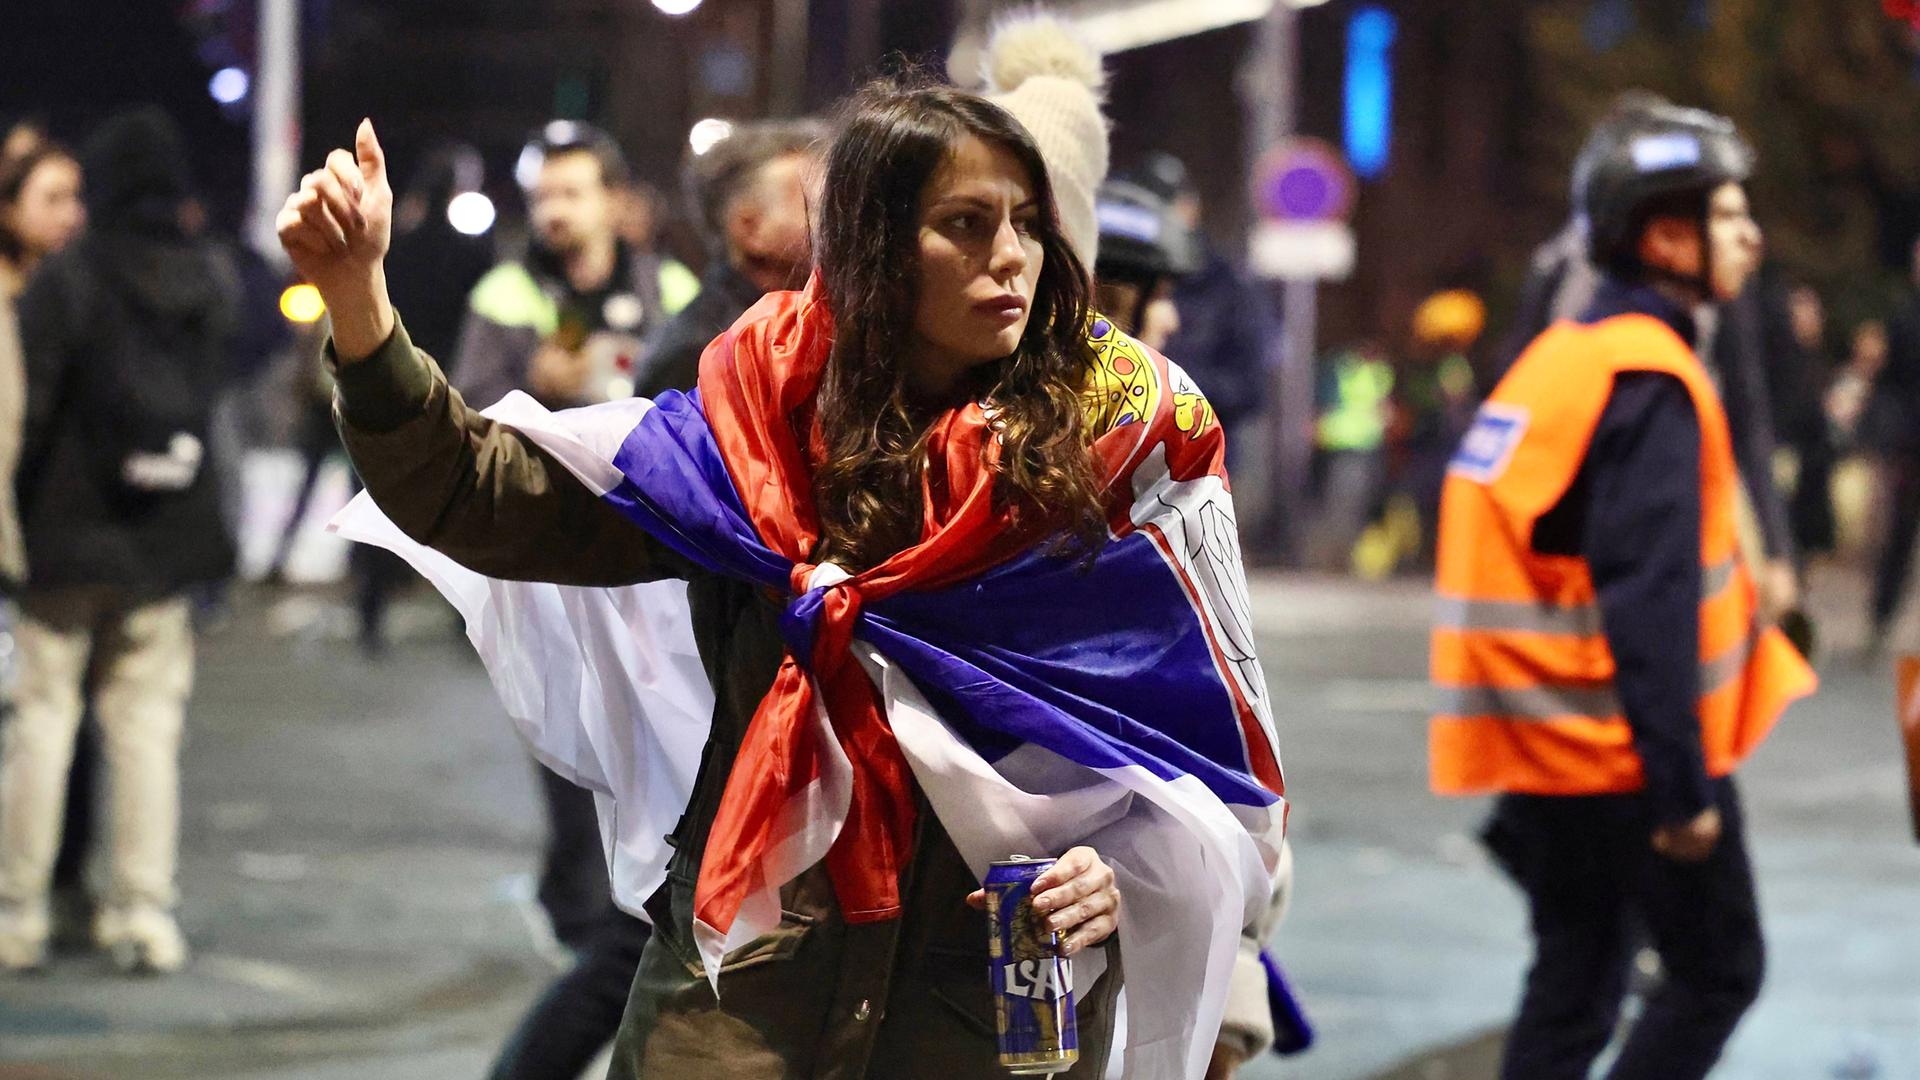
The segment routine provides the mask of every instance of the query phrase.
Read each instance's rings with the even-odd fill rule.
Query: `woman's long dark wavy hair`
[[[1035,234],[1045,252],[1027,327],[1014,354],[976,369],[968,390],[973,399],[992,402],[1002,446],[996,495],[1029,521],[1066,534],[1070,545],[1091,549],[1104,535],[1105,525],[1083,400],[1092,359],[1086,335],[1089,301],[1087,275],[1061,230],[1044,162],[1031,136],[1010,114],[976,95],[912,77],[871,83],[851,98],[828,154],[816,252],[824,293],[835,322],[834,341],[814,407],[821,461],[814,473],[814,496],[823,535],[818,560],[831,559],[857,571],[877,564],[921,538],[929,413],[907,397],[907,362],[914,349],[921,198],[928,182],[967,134],[1007,149],[1028,170],[1039,211]]]

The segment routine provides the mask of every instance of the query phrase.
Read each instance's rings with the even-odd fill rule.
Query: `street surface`
[[[124,980],[94,956],[68,957],[46,974],[0,980],[0,1080],[305,1080],[478,1078],[518,1012],[556,968],[530,889],[542,829],[530,770],[479,666],[436,602],[417,594],[395,613],[394,646],[381,662],[364,661],[352,641],[351,618],[330,591],[241,591],[230,623],[206,637],[187,753],[182,923],[198,954],[189,972],[168,980]],[[1275,943],[1320,1029],[1320,1046],[1299,1059],[1254,1062],[1246,1080],[1483,1080],[1528,956],[1522,905],[1472,839],[1484,804],[1435,800],[1424,791],[1424,586],[1418,582],[1365,585],[1330,579],[1260,577],[1254,589],[1263,660],[1278,700],[1298,867],[1297,899]],[[1869,671],[1857,663],[1859,584],[1845,574],[1818,580],[1830,649],[1822,695],[1795,710],[1743,776],[1772,949],[1767,989],[1716,1075],[1735,1080],[1920,1079],[1920,851],[1909,833],[1885,663]]]

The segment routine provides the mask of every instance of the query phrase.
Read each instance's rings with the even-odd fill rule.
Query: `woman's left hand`
[[[1063,934],[1061,954],[1070,956],[1088,947],[1102,943],[1116,931],[1121,899],[1114,872],[1091,847],[1079,846],[1069,850],[1032,883],[1033,909],[1048,916],[1048,928]],[[968,903],[977,908],[985,907],[985,890],[977,890],[966,898]]]

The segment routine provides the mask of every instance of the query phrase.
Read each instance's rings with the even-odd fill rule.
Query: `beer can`
[[[1070,1069],[1079,1057],[1071,962],[1060,953],[1061,937],[1047,926],[1045,915],[1034,910],[1030,893],[1032,882],[1054,864],[1054,860],[1018,856],[992,864],[984,884],[990,928],[989,981],[994,994],[1000,1063],[1014,1075],[1047,1075]]]

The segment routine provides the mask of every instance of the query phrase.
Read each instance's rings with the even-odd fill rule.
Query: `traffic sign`
[[[1281,221],[1344,221],[1351,211],[1355,195],[1355,182],[1351,169],[1340,153],[1324,140],[1302,137],[1285,140],[1262,156],[1253,173],[1253,202],[1263,217]]]
[[[1351,274],[1355,257],[1355,240],[1352,228],[1342,221],[1282,221],[1267,220],[1256,223],[1249,240],[1248,265],[1255,275],[1268,279],[1305,281],[1322,280],[1343,280]]]

